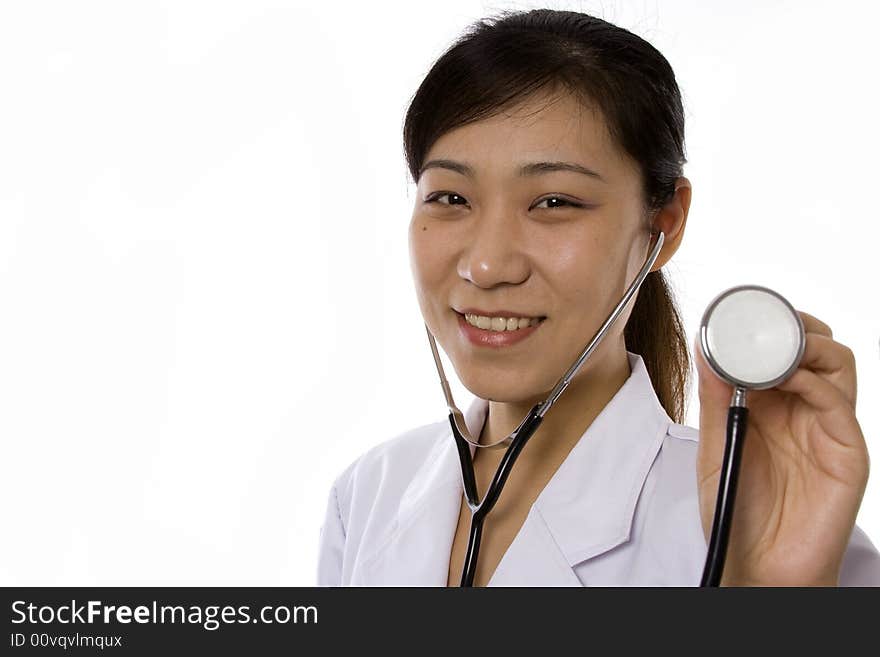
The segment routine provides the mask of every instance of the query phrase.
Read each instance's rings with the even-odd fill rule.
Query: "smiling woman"
[[[480,445],[493,445],[512,433],[535,404],[544,400],[624,294],[646,261],[654,234],[661,230],[665,240],[634,300],[610,328],[521,453],[496,504],[482,526],[482,543],[473,581],[475,585],[697,585],[706,554],[697,463],[700,432],[683,424],[690,369],[688,340],[662,268],[681,246],[690,205],[692,184],[684,175],[684,115],[678,85],[669,63],[653,46],[630,32],[584,13],[542,9],[508,13],[473,24],[434,64],[411,101],[403,130],[407,164],[418,189],[409,228],[410,258],[416,293],[426,327],[449,357],[462,384],[477,397],[463,418]],[[341,473],[332,488],[322,531],[317,583],[324,585],[453,585],[459,581],[473,519],[463,491],[458,453],[448,422],[439,422],[414,429],[370,449]],[[880,583],[880,557],[865,535],[850,523],[835,574],[841,584]],[[485,492],[495,476],[505,451],[471,448],[477,489]],[[796,584],[818,581],[807,570]]]

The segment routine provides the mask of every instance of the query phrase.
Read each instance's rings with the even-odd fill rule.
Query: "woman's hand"
[[[798,369],[783,383],[770,389],[747,392],[749,414],[737,487],[732,524],[721,585],[782,586],[838,585],[841,565],[868,479],[869,459],[866,442],[855,414],[857,381],[855,359],[851,349],[833,340],[831,328],[810,314],[799,311],[806,331],[805,351]],[[707,543],[711,530],[726,436],[727,414],[734,388],[714,374],[702,356],[698,335],[694,347],[699,379],[700,415],[700,435],[697,464],[701,518]]]

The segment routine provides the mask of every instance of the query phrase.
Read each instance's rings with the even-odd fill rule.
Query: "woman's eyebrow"
[[[597,172],[577,163],[557,161],[545,161],[528,163],[521,165],[518,172],[519,176],[533,176],[555,171],[570,171],[578,173],[606,182],[604,178]],[[425,170],[432,168],[442,168],[450,170],[471,178],[475,177],[474,168],[468,164],[448,159],[434,159],[425,163],[419,171],[419,178]]]

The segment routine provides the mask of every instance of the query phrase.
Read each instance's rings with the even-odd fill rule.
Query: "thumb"
[[[700,344],[698,333],[694,343],[694,354],[699,382],[698,386],[700,409],[700,436],[698,452],[698,466],[702,473],[708,473],[717,469],[721,464],[725,443],[728,410],[734,388],[718,376],[711,368],[705,359]]]
[[[700,336],[697,332],[693,347],[698,377],[699,391],[701,410],[708,405],[711,409],[719,408],[724,411],[725,419],[727,409],[730,404],[733,391],[733,387],[718,376],[711,368],[705,359],[700,344]]]

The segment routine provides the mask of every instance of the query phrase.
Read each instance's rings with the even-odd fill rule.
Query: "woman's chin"
[[[479,398],[491,401],[510,403],[536,403],[543,400],[549,395],[550,389],[545,389],[540,386],[526,385],[522,382],[516,383],[493,381],[488,382],[477,378],[470,379],[466,377],[460,377],[461,382],[468,391]]]

